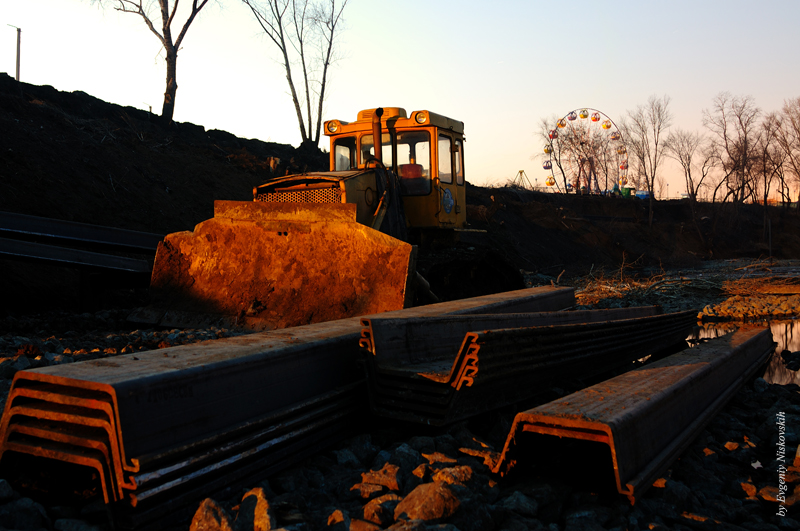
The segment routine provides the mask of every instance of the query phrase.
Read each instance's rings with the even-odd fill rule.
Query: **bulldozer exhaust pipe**
[[[384,112],[383,108],[377,108],[373,114],[372,119],[373,140],[374,142],[375,157],[382,165],[382,143],[381,122],[381,118]]]

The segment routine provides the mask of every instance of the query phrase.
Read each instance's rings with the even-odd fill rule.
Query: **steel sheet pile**
[[[365,351],[371,406],[374,412],[382,416],[436,425],[448,424],[475,414],[532,397],[548,389],[548,385],[560,378],[580,379],[590,377],[630,363],[635,360],[685,346],[685,340],[696,321],[696,311],[657,315],[657,307],[503,315],[446,316],[423,319],[399,319],[389,316],[364,319],[361,344]]]
[[[173,507],[203,494],[235,485],[252,474],[263,474],[319,448],[347,427],[344,419],[357,408],[354,388],[358,383],[349,342],[333,337],[298,338],[288,333],[270,335],[269,346],[249,335],[193,347],[180,347],[17,373],[1,428],[4,457],[13,451],[87,466],[97,470],[106,503],[125,501],[137,509],[131,517],[131,525],[165,515]]]
[[[634,503],[670,465],[742,386],[766,361],[774,349],[771,332],[763,328],[747,328],[695,348],[686,350],[546,404],[517,414],[500,458],[494,467],[494,472],[506,472],[518,462],[536,463],[545,453],[544,448],[574,452],[565,444],[549,444],[565,438],[593,442],[610,448],[611,459],[607,462],[612,467],[618,491]]]
[[[121,527],[138,527],[148,522],[175,516],[203,496],[231,492],[255,478],[263,477],[335,442],[346,432],[363,395],[363,372],[357,366],[360,319],[353,318],[103,359],[17,372],[0,426],[0,464],[5,465],[22,453],[45,473],[52,460],[75,464],[96,472],[105,501],[112,504]],[[435,316],[455,312],[503,312],[563,309],[574,304],[574,289],[545,287],[529,289],[397,311],[393,314],[403,317]]]

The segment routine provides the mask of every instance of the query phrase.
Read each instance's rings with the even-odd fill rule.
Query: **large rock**
[[[370,434],[360,434],[347,441],[346,447],[353,453],[360,463],[368,465],[380,450],[381,449],[373,444]]]
[[[7,379],[11,379],[19,371],[31,368],[31,363],[27,356],[23,355],[20,355],[15,357],[3,358],[0,362],[0,377]]]
[[[269,531],[276,528],[276,522],[274,514],[270,506],[263,488],[254,488],[246,493],[243,497],[237,517],[234,526],[234,531]]]
[[[460,506],[460,502],[450,485],[442,482],[434,482],[419,485],[400,502],[395,509],[394,514],[395,520],[423,520],[430,523],[436,523],[454,514]]]
[[[495,523],[484,501],[477,496],[467,497],[468,493],[464,492],[465,496],[460,497],[460,506],[449,522],[454,525],[461,531],[491,531],[495,529]],[[462,488],[462,492],[467,490]]]
[[[0,527],[21,531],[37,531],[41,529],[48,529],[52,526],[43,506],[28,498],[21,498],[10,503],[4,505],[0,507]]]
[[[408,441],[408,445],[415,450],[421,453],[427,453],[429,454],[435,452],[436,447],[434,438],[426,436],[415,436]]]
[[[334,451],[336,458],[337,463],[345,467],[352,468],[358,468],[362,466],[361,462],[353,451],[346,449],[338,450]]]
[[[387,531],[428,531],[429,528],[424,520],[402,520],[397,522],[388,528],[387,527]]]
[[[380,531],[382,528],[378,525],[364,520],[356,519],[351,519],[350,527],[349,531]]]
[[[421,454],[406,443],[399,445],[392,454],[388,462],[399,466],[404,476],[408,476],[417,466],[425,461]]]
[[[211,498],[206,498],[200,505],[193,518],[190,527],[190,531],[232,531],[233,526],[230,517],[224,509],[220,506]]]
[[[503,507],[523,517],[536,517],[538,510],[538,504],[535,499],[530,498],[521,492],[515,491],[514,493],[503,501]]]
[[[0,504],[10,500],[15,497],[18,496],[13,489],[9,483],[4,479],[0,479]]]
[[[350,490],[358,493],[358,497],[359,496],[364,499],[370,499],[376,496],[383,494],[385,487],[381,485],[379,485],[368,483],[358,483],[353,485]]]
[[[379,497],[372,500],[364,506],[363,511],[364,520],[383,526],[391,524],[394,520],[394,512],[396,507],[402,499],[398,495],[390,493]]]
[[[327,520],[327,526],[332,531],[349,531],[351,524],[351,520],[348,513],[340,509],[335,509],[329,516]]]
[[[375,471],[371,470],[362,474],[362,483],[377,485],[381,485],[392,491],[399,491],[401,482],[400,467],[391,463],[387,463],[379,470]]]
[[[461,465],[442,469],[433,473],[432,478],[433,480],[462,486],[467,486],[473,476],[473,472],[471,467]]]

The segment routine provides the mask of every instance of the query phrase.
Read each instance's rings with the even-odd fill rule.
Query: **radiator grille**
[[[321,189],[316,189],[287,192],[267,193],[261,193],[256,196],[256,201],[269,202],[285,202],[308,203],[341,203],[340,193],[337,188],[323,188]]]

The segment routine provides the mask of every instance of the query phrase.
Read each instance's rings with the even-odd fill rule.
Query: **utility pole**
[[[11,27],[16,28],[17,32],[17,38],[16,59],[16,81],[20,82],[20,56],[21,34],[21,28],[9,24],[7,25]]]

